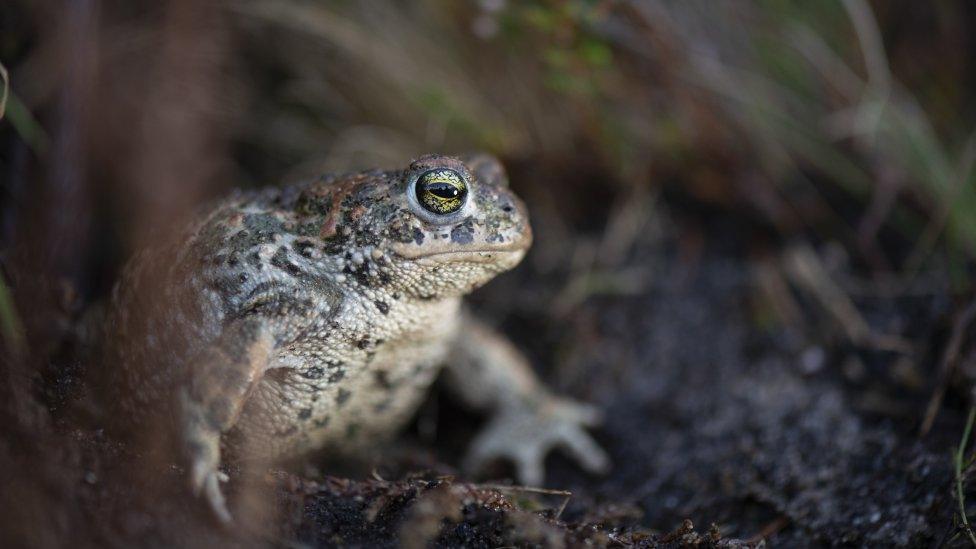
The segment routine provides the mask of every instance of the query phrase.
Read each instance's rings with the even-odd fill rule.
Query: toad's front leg
[[[609,468],[609,458],[584,428],[595,427],[601,422],[601,412],[594,407],[552,395],[535,376],[523,355],[501,336],[467,313],[463,317],[462,337],[454,345],[445,374],[447,385],[472,407],[491,411],[493,416],[485,430],[476,437],[465,461],[465,468],[470,471],[477,470],[489,461],[498,458],[509,458],[515,463],[520,482],[529,485],[541,485],[544,481],[544,460],[550,449],[558,447],[569,453],[589,472],[603,473]]]
[[[221,462],[220,449],[221,437],[235,426],[249,397],[272,366],[276,350],[294,340],[316,316],[315,300],[266,295],[254,299],[243,311],[225,325],[219,337],[190,361],[187,381],[176,393],[181,442],[189,465],[191,487],[195,494],[204,496],[219,520],[228,523],[232,520],[219,484],[227,477],[218,470]]]
[[[186,385],[177,391],[180,437],[189,467],[191,487],[195,495],[203,495],[216,515],[222,522],[229,523],[231,518],[219,485],[226,477],[219,469],[221,436],[235,425],[250,394],[263,376],[270,362],[274,348],[274,338],[265,320],[259,316],[232,321],[213,344],[198,354],[190,363],[191,370]]]

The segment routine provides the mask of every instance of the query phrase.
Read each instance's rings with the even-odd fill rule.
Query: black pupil
[[[427,191],[441,198],[448,199],[457,197],[460,192],[455,186],[445,183],[438,183],[427,184],[426,189]]]

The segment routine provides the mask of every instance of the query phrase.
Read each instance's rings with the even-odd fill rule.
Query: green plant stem
[[[962,439],[955,455],[955,472],[957,497],[959,504],[959,509],[962,522],[966,532],[971,542],[976,546],[976,535],[971,529],[965,507],[965,499],[963,489],[963,476],[962,474],[965,450],[972,430],[973,425],[976,420],[976,406],[970,409]]]

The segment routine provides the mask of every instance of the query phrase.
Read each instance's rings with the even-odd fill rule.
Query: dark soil
[[[631,262],[647,267],[646,285],[638,295],[594,296],[559,323],[551,317],[519,318],[518,323],[552,327],[521,342],[542,354],[547,345],[562,346],[563,361],[549,374],[571,393],[604,406],[609,420],[599,436],[614,458],[615,468],[609,479],[587,479],[565,462],[555,460],[547,485],[574,492],[569,516],[582,516],[599,501],[635,506],[639,524],[665,529],[688,517],[697,524],[716,523],[724,535],[746,539],[764,537],[774,546],[838,545],[879,546],[913,546],[944,543],[953,529],[950,451],[962,430],[959,416],[943,410],[936,431],[921,439],[917,431],[930,390],[927,384],[910,391],[904,377],[934,378],[925,362],[902,366],[912,373],[897,373],[896,354],[857,348],[817,333],[813,326],[761,329],[755,264],[723,249],[722,241],[741,232],[728,227],[715,233],[694,261],[682,260],[681,243],[671,236],[637,245]],[[920,355],[941,341],[937,330],[949,305],[937,296],[921,295],[879,305],[863,299],[859,307],[881,329],[905,335],[914,342]],[[489,290],[497,300],[507,291],[531,294],[542,289],[525,280]],[[535,335],[540,332],[522,327],[510,333]]]

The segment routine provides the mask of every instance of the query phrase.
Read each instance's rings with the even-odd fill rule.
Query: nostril
[[[502,208],[504,212],[509,213],[510,213],[515,209],[509,204],[507,204]]]

